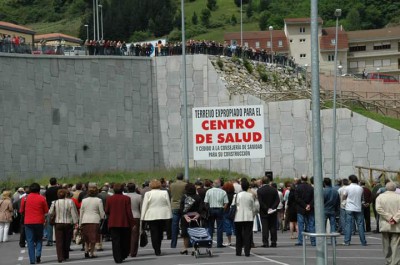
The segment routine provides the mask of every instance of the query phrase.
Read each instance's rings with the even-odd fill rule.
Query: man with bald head
[[[216,179],[213,184],[213,188],[207,190],[204,201],[208,207],[209,211],[208,228],[211,237],[213,237],[214,225],[216,220],[217,226],[217,247],[219,248],[226,247],[223,244],[223,220],[224,208],[226,208],[228,204],[228,200],[227,193],[221,189],[221,183],[220,179]]]
[[[387,265],[396,265],[400,264],[400,248],[399,250],[400,242],[400,195],[395,192],[396,188],[396,184],[393,182],[388,182],[386,185],[386,192],[378,196],[376,200],[376,210],[380,216],[379,225],[382,236],[382,242],[383,250],[385,257]]]

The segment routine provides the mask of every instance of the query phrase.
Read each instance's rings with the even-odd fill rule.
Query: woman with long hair
[[[58,189],[57,194],[58,200],[54,201],[51,206],[49,212],[50,216],[55,213],[55,227],[56,249],[58,261],[60,263],[69,259],[69,255],[70,247],[71,242],[73,233],[73,226],[78,223],[78,213],[76,207],[74,203],[71,199],[67,198],[69,192],[65,189]]]
[[[0,242],[7,242],[8,240],[8,234],[13,213],[13,208],[11,200],[11,191],[7,190],[4,190],[2,194],[2,198],[0,201]]]
[[[80,212],[80,218],[79,223],[82,229],[83,240],[85,244],[85,258],[93,258],[98,257],[94,255],[95,247],[96,242],[98,242],[100,238],[99,227],[100,220],[105,218],[105,214],[103,204],[101,199],[97,197],[98,193],[98,189],[96,185],[92,183],[93,184],[89,184],[88,193],[88,197],[82,200]]]
[[[172,212],[170,200],[167,190],[161,190],[161,182],[158,180],[152,180],[149,185],[151,190],[145,193],[143,200],[141,216],[141,221],[146,221],[150,228],[151,240],[154,251],[156,256],[161,256],[161,244],[163,237],[163,232],[165,229],[165,225],[167,220],[172,218]]]

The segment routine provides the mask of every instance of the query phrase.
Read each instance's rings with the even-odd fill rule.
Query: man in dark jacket
[[[58,200],[57,193],[60,188],[58,184],[57,183],[57,179],[53,177],[48,181],[50,185],[47,189],[45,194],[48,207],[50,209],[52,202]],[[53,227],[50,223],[50,215],[47,215],[46,222],[47,238],[47,242],[46,246],[53,246]]]
[[[134,221],[132,212],[131,207],[131,202],[130,197],[126,196],[122,194],[124,188],[122,184],[116,183],[114,185],[114,195],[110,197],[106,200],[106,205],[105,212],[108,217],[108,228],[109,228],[112,240],[112,249],[114,261],[117,263],[120,263],[127,258],[130,252],[131,231],[134,226]]]
[[[324,200],[324,204],[325,220],[329,219],[330,225],[330,232],[336,232],[336,217],[339,213],[340,209],[340,200],[339,193],[333,188],[332,187],[332,183],[330,178],[324,178],[323,183],[324,181],[324,188],[323,192]]]
[[[277,208],[279,204],[280,200],[279,198],[278,191],[269,185],[270,181],[268,177],[262,177],[262,187],[257,190],[257,193],[260,206],[260,214],[262,226],[262,239],[263,243],[262,247],[277,247]],[[271,236],[271,245],[269,245],[269,233]]]
[[[301,176],[301,181],[298,185],[295,191],[296,208],[297,212],[298,232],[298,242],[294,245],[299,246],[303,244],[303,236],[302,234],[305,228],[307,232],[315,233],[315,228],[314,205],[314,190],[312,186],[307,183],[308,177],[304,175]],[[314,246],[316,245],[315,237],[311,237],[311,245]]]

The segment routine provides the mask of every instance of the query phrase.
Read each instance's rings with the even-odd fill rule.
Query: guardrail
[[[325,240],[323,240],[324,244],[324,251],[325,255],[324,257],[325,265],[329,264],[328,263],[327,241],[328,236],[329,237],[331,238],[332,252],[332,265],[336,265],[336,237],[340,236],[340,233],[314,233],[304,232],[302,233],[303,239],[303,265],[307,265],[306,260],[306,237],[321,237]]]

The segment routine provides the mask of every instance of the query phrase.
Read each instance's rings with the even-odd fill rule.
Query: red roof
[[[35,41],[37,42],[41,40],[45,40],[49,41],[56,40],[63,40],[80,44],[82,41],[81,39],[68,35],[60,33],[51,33],[47,34],[35,35]]]
[[[334,42],[336,35],[336,28],[334,27],[329,27],[331,28],[326,28],[322,29],[322,35],[320,38],[320,47],[321,51],[334,51],[335,49],[335,42]],[[347,34],[344,29],[340,28],[338,30],[338,50],[341,50],[348,49],[348,39]]]
[[[243,32],[243,42],[247,42],[249,47],[256,48],[256,42],[259,42],[261,49],[269,50],[271,48],[267,46],[267,42],[271,40],[271,34],[272,33],[273,51],[278,52],[287,52],[289,51],[287,38],[283,30],[273,30],[272,32],[269,31],[258,31],[248,32],[250,31]],[[235,40],[240,43],[241,36],[240,32],[232,32],[224,34],[224,40],[230,42],[231,40]],[[279,44],[283,44],[280,47]]]
[[[285,18],[284,21],[285,24],[310,24],[311,22],[311,18]],[[323,20],[319,17],[318,18],[318,22],[319,24],[323,24]]]
[[[28,28],[22,26],[7,22],[1,21],[0,22],[0,28],[3,29],[18,32],[32,35],[36,34],[34,33],[36,32]]]

